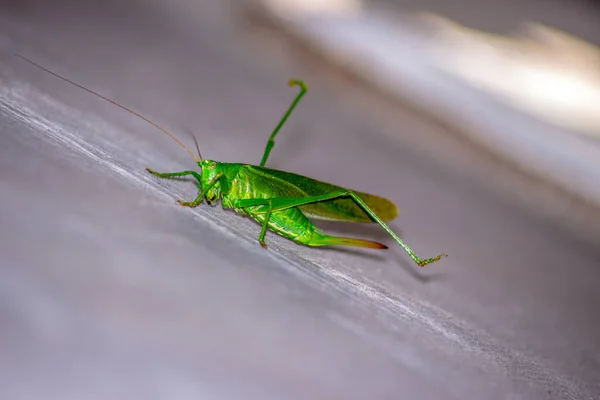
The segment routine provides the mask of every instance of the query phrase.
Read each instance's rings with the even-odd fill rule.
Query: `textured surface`
[[[289,399],[419,398],[423,399],[590,398],[600,396],[600,328],[598,320],[600,252],[491,194],[428,157],[426,149],[391,141],[373,123],[337,106],[339,98],[312,87],[277,142],[269,165],[390,198],[399,204],[401,216],[390,225],[423,257],[447,251],[450,258],[419,271],[398,247],[384,252],[305,248],[269,234],[267,252],[256,243],[259,226],[218,207],[181,208],[174,200],[196,195],[193,183],[160,181],[143,172],[146,166],[165,172],[193,167],[193,161],[168,138],[133,117],[12,57],[16,51],[142,112],[177,132],[193,129],[205,156],[220,160],[258,163],[268,134],[294,94],[285,84],[289,76],[247,48],[225,2],[213,1],[195,7],[148,5],[144,8],[72,2],[61,8],[14,7],[0,13],[0,255],[0,386],[4,399],[150,399],[154,398]],[[323,224],[332,231],[394,243],[375,227]],[[423,133],[435,127],[398,112],[402,130]]]

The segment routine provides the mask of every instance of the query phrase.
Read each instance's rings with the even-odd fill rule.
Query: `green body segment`
[[[325,193],[331,193],[342,188],[298,175],[244,164],[216,163],[215,170],[221,170],[230,182],[229,194],[220,190],[223,208],[233,208],[237,213],[247,214],[262,225],[267,218],[268,205],[262,205],[243,207],[238,206],[241,200],[271,199],[280,198],[300,199]],[[336,244],[353,246],[379,248],[387,248],[382,244],[364,240],[336,237],[324,234],[316,228],[307,215],[323,219],[342,221],[373,222],[367,214],[358,207],[349,199],[344,198],[309,204],[272,211],[266,223],[269,230],[303,245],[316,246],[332,245]],[[365,200],[369,200],[375,208],[379,202],[394,205],[388,200],[372,195],[361,193]],[[396,207],[393,206],[394,213],[389,211],[386,216],[397,215]]]

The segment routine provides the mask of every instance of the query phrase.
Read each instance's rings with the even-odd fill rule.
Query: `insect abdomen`
[[[280,235],[302,244],[309,244],[315,231],[315,227],[309,219],[297,208],[292,208],[284,210],[272,212],[268,223],[269,229]],[[254,213],[250,210],[246,210],[253,219],[262,224],[266,215],[265,213]]]

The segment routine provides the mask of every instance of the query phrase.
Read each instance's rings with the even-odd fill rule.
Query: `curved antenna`
[[[202,160],[202,158],[199,147],[198,142],[194,134],[192,137],[195,143],[197,150],[199,158]]]
[[[164,128],[142,115],[112,100],[89,89],[70,80],[55,73],[28,59],[23,56],[18,54],[13,54],[20,58],[38,68],[52,75],[84,90],[106,101],[111,103],[132,114],[138,117],[152,125],[170,137],[186,151],[196,162],[200,162],[200,160],[179,140],[174,135]]]
[[[200,160],[203,160],[203,158],[201,155],[201,154],[197,140],[193,131],[189,129],[185,129],[186,132],[191,136],[195,143],[196,148],[198,153],[198,156]]]

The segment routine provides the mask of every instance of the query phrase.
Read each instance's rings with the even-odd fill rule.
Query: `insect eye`
[[[214,163],[211,163],[210,167],[211,169],[215,169],[216,167],[216,163],[212,162]]]

